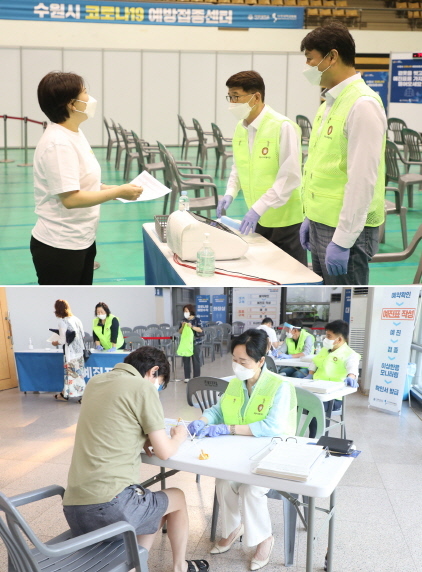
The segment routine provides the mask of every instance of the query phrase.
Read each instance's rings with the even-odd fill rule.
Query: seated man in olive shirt
[[[169,488],[164,491],[153,492],[140,486],[141,452],[143,448],[151,456],[150,445],[159,458],[165,460],[174,455],[187,436],[184,425],[172,428],[170,438],[166,435],[163,411],[158,392],[168,384],[170,368],[166,356],[157,348],[146,346],[132,352],[109,372],[92,377],[85,391],[76,431],[74,450],[68,477],[68,485],[63,499],[64,513],[74,537],[122,520],[127,521],[135,527],[139,544],[150,551],[156,533],[166,520],[173,556],[173,572],[187,572],[185,557],[188,534],[188,516],[184,493],[178,488]]]

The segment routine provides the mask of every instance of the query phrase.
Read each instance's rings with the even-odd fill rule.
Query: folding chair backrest
[[[121,327],[120,330],[121,328],[122,333],[131,333],[133,332],[132,328],[128,327]]]
[[[323,405],[320,399],[316,395],[309,391],[299,387],[296,387],[297,407],[297,424],[296,435],[303,437],[312,419],[315,418],[317,423],[316,438],[321,437],[325,432],[325,413]],[[302,425],[301,425],[303,410],[307,410],[308,413]]]
[[[186,125],[182,117],[178,113],[178,117],[179,123],[183,133],[183,136],[186,140],[187,136],[187,132]]]
[[[170,160],[171,155],[165,146],[157,140],[157,144],[159,148],[160,156],[161,160],[164,164],[164,166],[166,185],[174,190],[174,186],[176,185],[176,175],[174,174],[174,170]]]
[[[225,148],[223,140],[223,136],[221,130],[216,124],[212,123],[211,124],[213,134],[218,146],[218,150],[221,154],[225,152]]]
[[[131,150],[129,146],[129,143],[127,135],[124,129],[121,125],[122,124],[117,124],[119,125],[119,129],[126,149],[126,151],[129,155],[131,151]]]
[[[146,169],[146,159],[145,159],[143,147],[140,139],[134,131],[132,129],[131,133],[135,143],[136,152],[137,152],[139,156],[138,160],[142,171]]]
[[[119,144],[121,142],[121,138],[119,135],[119,129],[115,123],[113,119],[110,119],[112,126],[112,128],[115,134],[117,143]]]
[[[403,128],[407,128],[407,127],[406,123],[402,120],[398,118],[389,118],[388,121],[388,129],[392,131],[393,133],[394,138],[394,142],[401,145],[404,144],[402,133]]]
[[[144,332],[145,332],[147,328],[146,326],[141,326],[141,325],[133,328],[133,332],[138,334],[138,335],[142,336]]]
[[[232,323],[232,335],[237,336],[244,332],[243,331],[245,326],[245,325],[243,322],[239,321],[236,321]]]
[[[386,179],[387,183],[390,181],[397,182],[399,181],[400,173],[399,164],[400,154],[396,144],[388,140],[386,142],[385,154],[386,172]]]
[[[110,126],[109,126],[107,121],[105,117],[103,119],[105,127],[106,127],[107,134],[109,139],[111,139]]]
[[[408,155],[408,161],[415,161],[419,162],[422,161],[422,151],[421,153],[422,138],[418,132],[407,128],[403,128],[402,133],[404,144],[406,148]]]
[[[274,360],[272,356],[267,355],[265,358],[265,362],[268,370],[272,372],[277,373],[277,367]]]
[[[206,409],[216,404],[220,395],[223,394],[227,387],[229,382],[218,378],[210,377],[197,377],[189,380],[187,384],[187,401],[190,406],[194,406],[196,401],[202,412]]]
[[[205,142],[205,138],[203,130],[199,122],[195,119],[193,119],[193,124],[198,137],[199,143],[199,145],[201,145]]]
[[[150,323],[152,324],[148,324],[147,327],[148,329],[153,328],[159,329],[160,326],[159,325],[155,323]]]

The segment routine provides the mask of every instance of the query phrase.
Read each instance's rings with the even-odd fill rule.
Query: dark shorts
[[[150,534],[155,533],[158,529],[162,518],[168,507],[168,497],[163,491],[153,492],[138,485],[130,485],[109,502],[99,504],[63,506],[65,516],[73,535],[78,536],[120,521],[126,521],[134,527],[137,535]]]

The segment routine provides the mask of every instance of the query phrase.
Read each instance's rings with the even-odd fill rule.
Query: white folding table
[[[286,358],[282,359],[278,358],[274,358],[275,364],[279,367],[288,367],[309,368],[309,367],[312,362],[312,360],[307,360],[299,358]]]
[[[143,452],[141,461],[161,468],[161,473],[142,484],[147,486],[163,480],[178,471],[182,471],[264,487],[287,493],[308,497],[307,545],[306,572],[312,572],[314,568],[314,542],[328,521],[328,572],[332,572],[333,562],[335,499],[336,488],[353,461],[351,457],[323,457],[314,465],[309,479],[305,483],[254,474],[251,470],[252,459],[270,444],[271,439],[232,435],[216,438],[205,438],[201,440],[185,441],[180,448],[176,455],[164,461],[155,456],[149,457]],[[320,530],[316,531],[315,510],[327,513]],[[330,497],[330,509],[316,508],[316,498],[327,498]],[[202,461],[198,459],[201,448],[209,455],[209,460]],[[298,443],[317,442],[306,438],[296,437]],[[171,470],[166,473],[164,467]]]

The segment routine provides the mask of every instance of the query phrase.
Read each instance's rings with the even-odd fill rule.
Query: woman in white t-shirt
[[[101,168],[87,140],[79,127],[82,122],[95,115],[96,100],[88,94],[82,77],[72,73],[51,72],[42,79],[38,87],[38,100],[42,110],[52,122],[45,131],[36,148],[34,158],[34,177],[35,209],[38,219],[32,232],[31,243],[31,252],[38,278],[38,283],[42,285],[91,285],[93,278],[93,268],[96,251],[95,239],[100,213],[100,204],[116,198],[136,200],[142,192],[142,188],[134,185],[109,186],[101,183]]]
[[[72,314],[69,303],[65,300],[60,299],[55,301],[54,312],[59,321],[58,325],[60,340],[51,343],[55,346],[63,344],[64,350],[64,385],[61,393],[55,395],[56,400],[68,401],[69,397],[79,397],[79,403],[85,389],[84,368],[84,359],[83,355],[84,345],[84,331],[82,323],[77,317]],[[73,337],[72,341],[68,342],[69,336]]]

